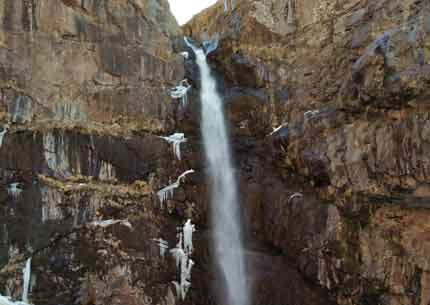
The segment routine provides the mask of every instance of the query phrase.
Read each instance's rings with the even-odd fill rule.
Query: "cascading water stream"
[[[202,106],[201,125],[206,159],[209,166],[209,176],[211,183],[211,218],[214,229],[214,238],[215,257],[225,280],[227,302],[223,301],[224,304],[233,305],[249,305],[249,293],[246,279],[244,251],[238,201],[237,188],[232,166],[227,130],[224,116],[222,100],[217,92],[215,79],[211,75],[204,51],[195,47],[185,38],[188,45],[194,50],[201,77],[201,100]]]

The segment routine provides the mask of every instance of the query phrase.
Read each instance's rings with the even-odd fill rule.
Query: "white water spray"
[[[196,52],[196,61],[199,67],[201,78],[202,130],[205,153],[209,166],[209,176],[211,183],[211,215],[214,228],[214,240],[215,256],[226,283],[226,299],[223,303],[229,305],[249,305],[249,290],[246,280],[244,250],[241,228],[236,182],[234,177],[231,159],[227,132],[221,99],[217,92],[215,80],[211,75],[204,51],[194,47],[186,40],[187,44]]]

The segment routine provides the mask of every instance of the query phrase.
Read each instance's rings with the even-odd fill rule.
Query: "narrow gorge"
[[[430,305],[430,3],[426,0],[219,0],[180,27],[167,0],[0,0],[0,305],[8,305],[350,305]],[[178,0],[189,11],[199,1]]]

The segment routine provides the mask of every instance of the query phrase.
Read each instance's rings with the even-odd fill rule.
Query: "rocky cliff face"
[[[226,104],[243,208],[249,232],[247,258],[255,304],[348,305],[385,304],[430,305],[430,261],[429,224],[430,182],[429,63],[430,5],[425,1],[303,0],[238,0],[225,12],[222,0],[190,21],[182,30],[176,25],[165,0],[4,0],[0,7],[0,294],[20,299],[22,288],[22,269],[27,258],[32,257],[30,300],[32,304],[217,304],[213,289],[222,284],[212,263],[206,182],[199,127],[199,77],[191,55],[187,61],[178,53],[187,50],[178,38],[182,32],[200,42],[218,36],[219,48],[209,56]],[[192,286],[185,300],[179,300],[172,281],[178,281],[178,271],[167,250],[164,255],[155,239],[164,238],[172,248],[177,242],[177,227],[190,217],[197,225]],[[193,86],[187,108],[169,96],[170,88],[187,76]],[[156,192],[177,179],[181,173],[191,168],[195,170],[162,206]],[[189,141],[182,148],[182,161],[176,160],[170,144],[158,137],[184,131]],[[125,220],[105,228],[93,221]]]
[[[427,1],[294,0],[236,1],[235,7],[224,12],[223,0],[197,16],[184,27],[184,33],[200,42],[215,36],[219,38],[219,49],[210,55],[210,59],[219,76],[219,85],[223,93],[234,136],[233,142],[242,183],[242,196],[247,212],[247,218],[255,236],[280,250],[306,279],[324,289],[337,304],[407,304],[428,305],[430,301],[429,260],[429,178],[430,128],[428,107],[430,74],[430,7]]]
[[[181,32],[168,9],[167,1],[137,0],[82,1],[72,0],[7,0],[0,3],[0,123],[1,129],[0,156],[0,294],[20,300],[22,289],[22,267],[27,258],[32,257],[32,273],[30,285],[30,301],[34,304],[174,304],[176,291],[170,282],[178,277],[174,262],[160,254],[159,246],[153,239],[164,238],[173,247],[176,243],[176,229],[189,215],[161,208],[155,192],[176,178],[180,169],[188,167],[186,163],[176,164],[169,143],[158,137],[174,130],[174,118],[179,105],[170,98],[170,88],[184,78],[183,57],[173,52],[172,41]],[[128,220],[132,227],[120,223],[104,228],[91,222],[111,219]]]

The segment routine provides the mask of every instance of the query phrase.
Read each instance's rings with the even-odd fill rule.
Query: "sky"
[[[173,14],[174,14],[180,25],[184,24],[192,18],[192,16],[198,13],[204,9],[216,3],[218,0],[169,0],[171,10]]]

